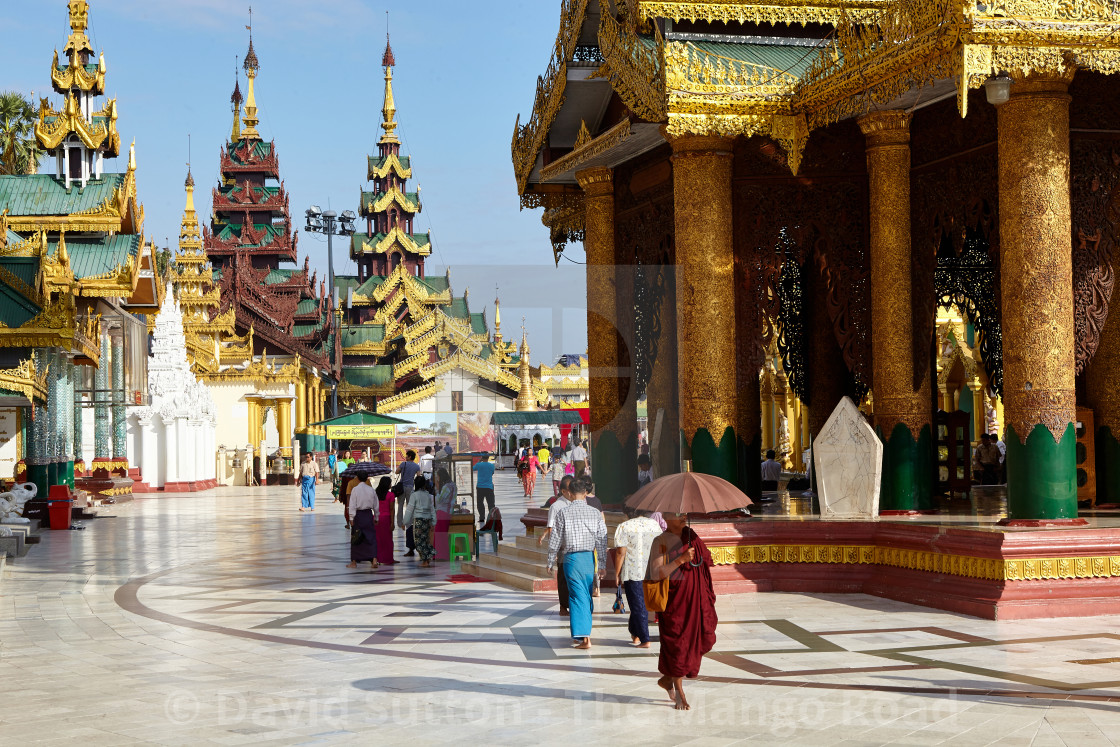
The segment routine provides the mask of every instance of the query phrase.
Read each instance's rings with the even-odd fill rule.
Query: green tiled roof
[[[355,293],[368,296],[373,293],[373,291],[385,281],[385,277],[379,276],[371,276],[363,283],[355,289]]]
[[[295,337],[301,337],[315,333],[322,329],[323,323],[321,322],[316,324],[301,324],[293,325],[292,334]]]
[[[804,72],[819,56],[818,48],[806,46],[735,43],[708,41],[691,41],[687,44],[709,54],[766,67],[774,69],[774,77],[783,72],[799,78]],[[701,59],[706,55],[698,55]]]
[[[0,321],[10,327],[19,327],[37,315],[41,309],[38,305],[4,282],[0,282]],[[36,287],[39,259],[32,257],[24,258],[14,257],[0,258],[0,267],[9,272],[31,288]]]
[[[21,280],[27,285],[33,288],[35,287],[38,274],[39,264],[39,259],[36,257],[4,257],[0,259],[0,266]]]
[[[339,275],[335,274],[335,281],[336,297],[345,302],[348,290],[357,288],[360,284],[356,276]]]
[[[361,191],[361,202],[363,206],[367,205],[371,202],[375,202],[384,196],[384,193]],[[418,192],[404,192],[406,199],[414,203],[420,203],[420,196]]]
[[[270,285],[284,283],[288,281],[298,270],[288,269],[272,269],[265,278],[265,284]]]
[[[287,233],[284,225],[279,223],[271,224],[254,224],[254,228],[256,232],[266,232],[262,242],[250,245],[246,245],[247,248],[256,248],[266,246],[272,243],[273,239],[277,237],[282,237]],[[242,226],[234,224],[226,224],[218,234],[218,238],[224,241],[227,241],[235,237],[240,237]]]
[[[377,343],[384,341],[385,335],[384,326],[379,324],[363,324],[343,327],[341,333],[342,346],[345,348],[371,342]]]
[[[453,318],[460,319],[468,319],[469,312],[466,297],[459,297],[457,298],[452,298],[451,302],[448,306],[444,307],[444,313]]]
[[[352,254],[357,254],[361,252],[362,244],[367,243],[373,246],[385,238],[386,234],[380,233],[372,235],[364,233],[355,233],[352,237]],[[421,247],[431,243],[429,233],[414,233],[409,235],[412,240]]]
[[[472,332],[476,334],[488,334],[488,329],[486,323],[485,318],[483,313],[472,313],[470,317]]]
[[[126,234],[118,234],[113,236],[99,239],[66,239],[66,246],[70,264],[76,278],[81,279],[98,275],[112,271],[126,263],[139,252],[141,236]],[[48,254],[54,256],[58,249],[58,239],[48,242]]]
[[[254,148],[255,154],[260,158],[265,158],[271,153],[272,149],[271,143],[260,140],[255,143]],[[236,142],[227,143],[227,151],[232,159],[240,141]]]
[[[6,236],[7,244],[10,246],[22,242],[23,238],[18,234],[8,229]]]
[[[383,386],[392,382],[392,366],[386,365],[365,367],[346,367],[343,371],[343,377],[345,381],[353,386],[362,387],[370,387]]]
[[[309,424],[313,426],[322,426],[329,425],[342,426],[365,425],[381,425],[410,424],[414,422],[367,411],[359,411],[348,414]]]
[[[368,165],[370,170],[377,168],[381,168],[387,159],[379,156],[368,156]],[[411,168],[411,158],[408,156],[398,156],[398,159],[406,170]]]
[[[296,313],[300,315],[315,313],[318,311],[319,305],[318,300],[314,299],[305,299],[300,301],[297,307]]]
[[[430,276],[432,277],[418,278],[417,281],[429,288],[432,292],[438,294],[446,291],[450,288],[450,283],[446,276]]]
[[[11,216],[44,216],[67,215],[100,207],[112,198],[115,190],[121,186],[124,176],[120,174],[106,174],[100,179],[90,180],[84,189],[74,183],[68,191],[62,182],[51,175],[0,176],[0,205],[7,209]]]

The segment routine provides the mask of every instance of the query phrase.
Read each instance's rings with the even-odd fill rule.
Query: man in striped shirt
[[[572,480],[569,497],[572,503],[557,513],[549,542],[548,571],[556,566],[558,555],[561,559],[570,597],[570,628],[572,637],[578,642],[573,647],[587,650],[591,645],[590,639],[593,606],[592,593],[595,577],[603,575],[607,545],[607,532],[602,512],[588,505],[585,498],[591,487],[589,478],[583,477]]]

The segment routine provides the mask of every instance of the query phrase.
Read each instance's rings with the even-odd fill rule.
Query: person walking
[[[633,509],[625,508],[628,520],[618,525],[614,537],[614,545],[618,553],[616,571],[616,584],[623,589],[630,611],[628,626],[633,645],[639,648],[650,648],[647,610],[644,599],[644,588],[651,548],[656,538],[662,534],[662,529],[657,522]]]
[[[524,460],[525,466],[524,491],[525,497],[532,498],[534,493],[537,474],[541,469],[541,465],[535,452],[531,449],[528,449]]]
[[[432,482],[434,474],[434,458],[431,446],[426,446],[424,455],[419,458],[420,471],[427,481]]]
[[[346,567],[356,568],[358,562],[370,562],[371,568],[379,567],[377,541],[377,524],[379,513],[379,503],[376,492],[368,480],[364,480],[352,490],[349,500],[348,512],[352,526],[351,549],[351,561]]]
[[[588,454],[585,446],[585,442],[580,442],[571,452],[571,458],[574,468],[574,473],[577,478],[582,477],[586,474],[588,463]]]
[[[487,455],[471,469],[478,474],[475,481],[478,518],[479,523],[486,522],[488,515],[495,509],[495,494],[494,481],[495,465],[490,455]]]
[[[591,638],[593,603],[591,593],[595,576],[603,573],[605,563],[607,534],[605,523],[601,512],[587,505],[585,499],[589,486],[585,478],[576,478],[570,485],[571,504],[557,514],[554,530],[550,537],[547,567],[550,572],[561,555],[570,596],[569,621],[571,635],[575,642],[572,648],[587,649],[591,648]]]
[[[450,560],[450,551],[448,537],[451,519],[451,514],[457,494],[457,484],[453,482],[447,469],[440,467],[436,473],[435,487],[434,491],[435,521],[433,536],[433,541],[435,549],[435,559],[439,561]]]
[[[664,513],[668,530],[655,539],[651,549],[650,576],[653,581],[669,580],[668,600],[665,611],[660,613],[658,621],[660,644],[658,668],[662,675],[657,684],[667,691],[677,710],[691,710],[682,686],[684,678],[695,679],[698,675],[702,659],[715,645],[718,620],[715,607],[715,595],[710,572],[713,562],[711,554],[702,540],[687,524],[687,514]]]
[[[552,459],[552,463],[549,469],[552,481],[553,495],[560,495],[560,484],[565,474],[565,461],[567,457],[566,453],[558,453],[553,455]]]
[[[420,557],[420,567],[426,568],[430,566],[434,556],[434,549],[432,545],[432,529],[436,517],[433,495],[428,491],[429,485],[422,475],[417,475],[414,480],[414,485],[401,528],[407,523],[411,526],[416,549]]]
[[[300,511],[314,511],[315,499],[316,480],[319,474],[319,468],[317,463],[313,460],[310,451],[304,455],[304,460],[300,467],[301,485],[301,504]]]
[[[542,545],[555,529],[556,518],[560,511],[570,505],[570,491],[571,483],[575,479],[571,476],[564,476],[561,481],[558,494],[549,507],[547,522],[545,530],[538,539],[538,546]],[[559,614],[566,617],[569,613],[569,592],[563,568],[564,558],[561,556],[557,558],[556,573],[557,588],[559,605]]]
[[[391,490],[392,479],[388,476],[384,476],[380,479],[376,492],[379,507],[376,536],[377,548],[377,558],[379,563],[390,564],[396,563],[394,556],[394,544],[393,540],[395,495]]]
[[[414,490],[415,480],[421,470],[420,466],[416,461],[416,452],[412,450],[406,450],[406,460],[398,465],[396,472],[400,475],[400,492],[397,505],[397,523],[403,528],[407,523],[406,538],[406,545],[407,551],[404,556],[409,557],[414,556],[415,542],[412,522],[405,522],[403,517],[409,503],[411,494]]]

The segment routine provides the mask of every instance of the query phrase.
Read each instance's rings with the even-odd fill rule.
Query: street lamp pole
[[[306,231],[325,234],[327,238],[328,250],[328,279],[331,297],[336,294],[335,277],[333,259],[333,236],[347,237],[355,233],[354,222],[357,216],[354,212],[348,210],[339,215],[333,211],[322,211],[317,205],[312,205],[306,212]],[[331,407],[332,417],[338,417],[338,386],[337,381],[332,387],[332,398]],[[331,313],[336,311],[332,308]]]

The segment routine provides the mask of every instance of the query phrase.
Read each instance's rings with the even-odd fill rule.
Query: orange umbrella
[[[626,504],[635,509],[653,512],[691,514],[708,514],[733,511],[752,505],[753,501],[733,484],[721,478],[707,474],[690,472],[670,475],[654,480],[627,499]]]

